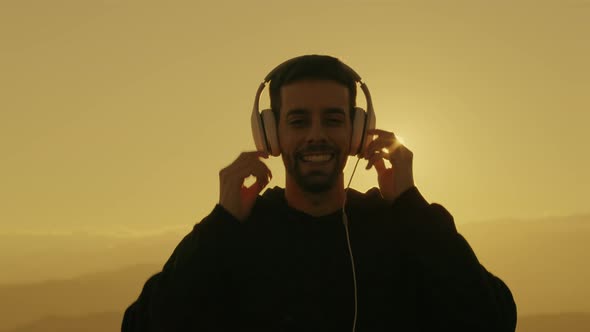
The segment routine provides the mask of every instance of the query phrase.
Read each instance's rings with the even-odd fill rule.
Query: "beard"
[[[301,158],[302,153],[304,152],[327,151],[319,147],[300,152],[288,155],[283,154],[283,160],[286,167],[286,171],[303,191],[310,193],[322,193],[328,191],[334,187],[338,182],[339,177],[343,170],[347,159],[342,159],[342,155],[340,150],[330,149],[329,151],[334,154],[329,166],[319,169],[303,170],[305,162]]]

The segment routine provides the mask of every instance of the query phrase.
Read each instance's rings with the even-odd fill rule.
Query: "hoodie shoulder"
[[[284,200],[284,197],[285,189],[281,187],[276,186],[272,188],[267,188],[263,193],[258,195],[258,200],[273,201],[279,201]]]
[[[260,208],[277,207],[286,205],[285,192],[284,188],[276,186],[275,187],[266,189],[263,193],[258,195],[255,205],[255,208]]]
[[[347,197],[347,205],[366,208],[375,208],[387,206],[387,202],[383,198],[378,187],[373,187],[368,190],[364,193],[358,191],[354,189],[350,188]]]

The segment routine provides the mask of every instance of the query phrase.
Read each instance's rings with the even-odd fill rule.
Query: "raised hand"
[[[414,186],[412,161],[413,163],[413,153],[398,141],[392,132],[376,129],[367,131],[367,134],[376,136],[363,153],[363,158],[368,159],[367,170],[374,166],[377,172],[379,185],[382,196],[387,200],[392,202],[404,192]],[[387,167],[384,160],[388,160],[391,167]]]
[[[268,184],[272,176],[270,169],[261,160],[261,158],[269,158],[268,153],[256,151],[244,152],[231,164],[219,172],[220,182],[220,195],[219,204],[240,221],[244,221],[249,215],[256,199],[258,195]],[[256,180],[249,188],[245,186],[243,181],[250,176],[254,176]]]

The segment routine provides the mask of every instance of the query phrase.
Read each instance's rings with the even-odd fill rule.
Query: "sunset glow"
[[[0,164],[0,266],[9,266],[0,284],[32,283],[65,279],[145,263],[140,280],[128,280],[129,294],[138,294],[146,269],[161,266],[185,233],[210,212],[219,200],[219,171],[237,158],[240,152],[254,150],[249,118],[256,89],[267,73],[282,61],[303,54],[328,54],[342,59],[359,73],[370,88],[379,128],[396,133],[397,139],[414,153],[414,181],[426,200],[444,205],[480,258],[515,290],[520,314],[572,312],[590,313],[589,268],[582,262],[590,258],[582,234],[590,234],[590,149],[590,3],[586,1],[312,1],[229,1],[150,3],[131,1],[32,1],[4,1],[0,6],[0,149],[3,155]],[[377,185],[376,171],[360,161],[350,187],[363,192]],[[264,160],[274,174],[269,187],[286,185],[281,157]],[[344,179],[349,180],[356,159],[348,160]],[[29,320],[14,313],[12,328]],[[261,109],[269,106],[267,90],[262,96]],[[107,308],[95,307],[95,312],[121,310],[111,305]],[[359,89],[358,105],[366,105]],[[87,311],[75,311],[63,311],[76,316]]]

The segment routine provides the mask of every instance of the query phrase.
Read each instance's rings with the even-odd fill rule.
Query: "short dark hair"
[[[280,115],[281,99],[281,87],[294,82],[306,80],[328,80],[337,82],[347,87],[349,91],[350,105],[350,117],[352,122],[356,104],[356,97],[357,93],[355,77],[352,74],[339,59],[325,55],[313,55],[302,56],[282,68],[271,77],[269,90],[271,104],[271,108],[275,116],[277,123]]]

